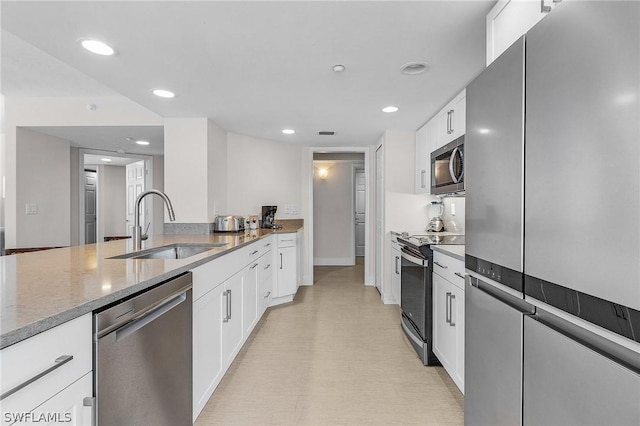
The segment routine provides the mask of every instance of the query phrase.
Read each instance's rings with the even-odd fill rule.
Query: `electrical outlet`
[[[293,205],[291,208],[291,214],[294,215],[299,215],[300,213],[300,207],[296,205]]]
[[[38,208],[37,204],[33,203],[26,203],[25,205],[26,215],[36,215],[38,212]]]

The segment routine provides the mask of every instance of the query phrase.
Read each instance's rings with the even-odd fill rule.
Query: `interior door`
[[[144,191],[145,185],[145,168],[144,161],[140,161],[135,163],[129,164],[126,167],[127,178],[126,183],[127,203],[127,216],[126,220],[127,224],[127,235],[132,236],[133,234],[132,229],[135,222],[135,201],[138,195]],[[147,225],[147,213],[146,200],[143,200],[141,204],[142,210],[140,221],[143,233],[145,232]]]
[[[364,256],[365,250],[365,222],[366,200],[365,194],[366,184],[365,174],[364,170],[356,170],[355,175],[355,239],[356,243],[355,252],[355,256]]]
[[[96,243],[97,227],[96,219],[97,173],[94,171],[85,171],[85,244],[92,244]]]

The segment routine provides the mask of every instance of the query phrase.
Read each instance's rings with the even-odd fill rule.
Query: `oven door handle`
[[[401,252],[402,258],[403,258],[413,263],[424,267],[428,267],[429,266],[428,261],[427,259],[422,259],[415,256],[404,247],[402,247]]]

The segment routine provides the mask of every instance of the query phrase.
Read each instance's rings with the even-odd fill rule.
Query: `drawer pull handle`
[[[252,256],[258,253],[258,250],[256,250],[252,252],[248,255]]]
[[[268,247],[272,244],[270,243],[268,243],[264,245],[264,247]]]
[[[458,272],[455,272],[454,274],[459,277],[465,279],[465,275]]]
[[[39,373],[27,380],[4,393],[0,397],[0,401],[6,398],[29,385],[62,366],[73,359],[73,355],[63,355],[55,359],[54,365]]]
[[[265,295],[264,297],[265,299],[269,297],[271,295],[271,291],[268,291]]]
[[[440,264],[440,263],[434,261],[433,263],[438,266],[444,269],[448,269],[448,267]]]
[[[258,265],[256,262],[255,264],[250,267],[249,269],[251,270],[255,269]]]
[[[263,269],[265,269],[265,270],[270,268],[271,266],[271,264],[266,265]]]

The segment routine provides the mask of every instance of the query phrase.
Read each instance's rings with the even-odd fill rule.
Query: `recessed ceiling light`
[[[171,98],[175,97],[175,94],[173,92],[163,89],[154,89],[153,92],[154,95],[165,98]]]
[[[294,134],[295,132],[295,130],[291,129],[283,129],[282,132],[284,134]]]
[[[135,143],[139,145],[145,145],[145,146],[150,144],[150,142],[142,140],[137,140]]]
[[[112,162],[112,159],[106,158],[101,158],[101,161],[105,162],[109,163],[107,162]]]
[[[429,70],[430,68],[428,64],[420,62],[409,62],[411,63],[404,64],[401,68],[401,73],[409,75],[414,75],[421,74]]]
[[[382,109],[383,112],[388,113],[392,113],[398,111],[398,107],[392,106],[387,106]]]
[[[100,41],[96,40],[89,39],[81,40],[81,45],[87,50],[91,52],[99,55],[108,56],[114,55],[115,51],[112,47]]]
[[[337,64],[332,67],[333,71],[337,73],[341,73],[341,72],[345,71],[346,67],[345,66],[340,64]]]

